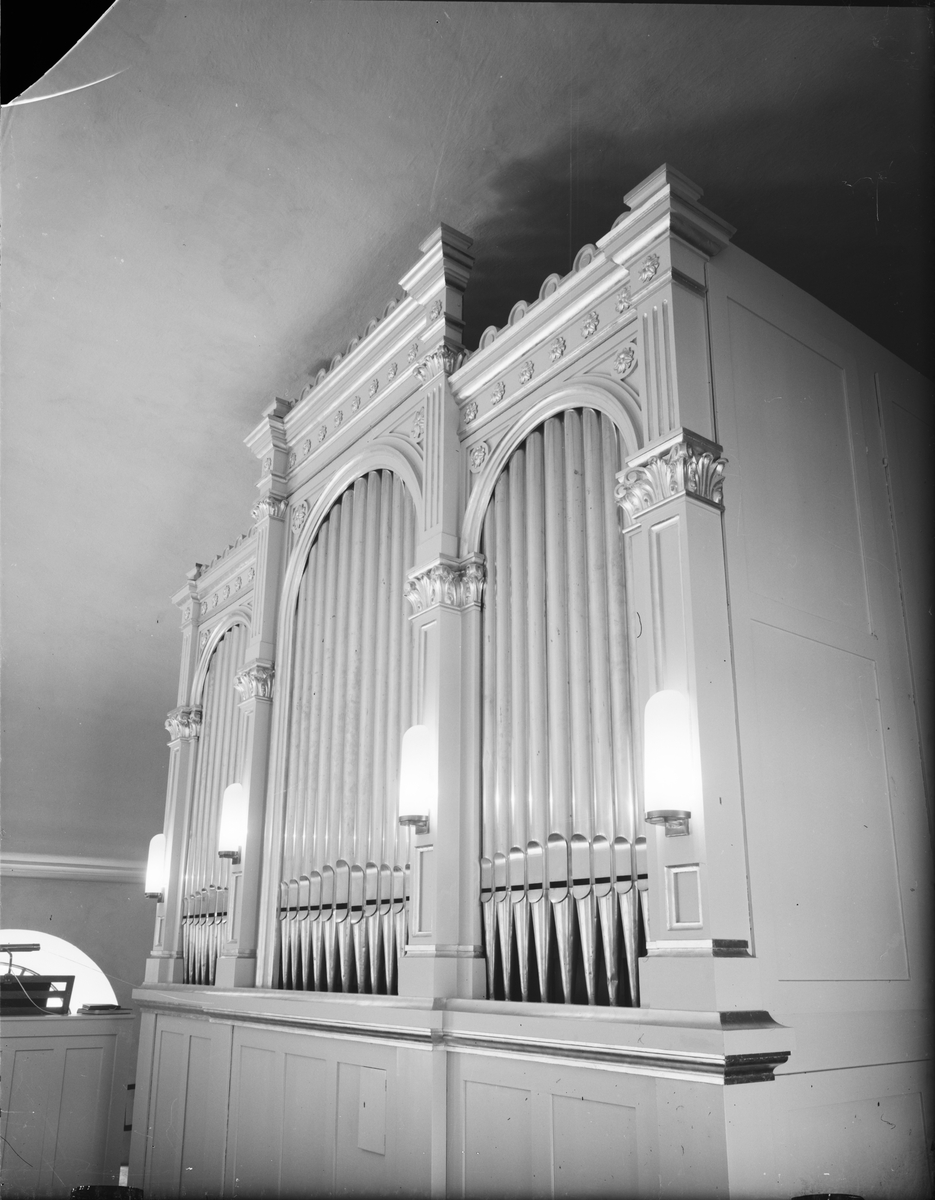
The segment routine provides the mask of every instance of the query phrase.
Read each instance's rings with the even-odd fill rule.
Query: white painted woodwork
[[[171,746],[166,834],[174,847],[195,814],[191,710],[213,648],[236,615],[251,623],[249,664],[269,686],[241,709],[251,788],[253,853],[235,873],[254,932],[224,945],[256,968],[206,986],[178,985],[170,934],[155,946],[144,989],[138,1078],[145,1116],[133,1140],[132,1179],[158,1194],[472,1194],[786,1197],[805,1192],[924,1196],[933,1080],[928,1062],[931,867],[923,772],[931,681],[917,657],[930,637],[924,486],[931,413],[923,383],[855,330],[729,244],[731,228],[700,204],[700,188],[665,167],[627,194],[628,212],[467,356],[459,340],[471,240],[441,226],[403,281],[404,295],[292,405],[276,400],[248,442],[261,466],[255,529],[179,592],[185,642]],[[642,823],[642,712],[652,693],[670,686],[688,695],[699,784],[687,837]],[[437,749],[436,799],[427,833],[398,836],[393,773],[403,728],[426,723]],[[553,954],[552,1000],[599,998],[608,961],[618,963],[618,1005],[532,1003]],[[345,992],[361,978],[391,977],[398,962],[398,995]],[[384,502],[391,492],[409,504],[406,540]],[[180,903],[178,867],[160,914]],[[379,1084],[387,1104],[380,1148]]]
[[[3,1021],[2,1136],[2,1172],[4,1196],[69,1197],[72,1187],[82,1184],[116,1184],[124,1152],[124,1122],[133,1067],[130,1057],[134,1016],[128,1013],[92,1016],[78,1015],[59,1017],[5,1017]]]

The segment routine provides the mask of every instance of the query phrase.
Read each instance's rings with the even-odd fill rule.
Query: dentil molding
[[[721,447],[700,435],[681,429],[664,442],[629,459],[626,468],[617,475],[615,498],[629,524],[635,524],[642,512],[670,498],[687,494],[723,509],[723,488],[726,459],[722,457]]]
[[[463,560],[441,559],[427,567],[410,572],[405,594],[414,615],[436,606],[442,606],[460,609],[481,606],[486,578],[486,569],[482,556],[475,555]]]
[[[165,727],[169,734],[171,741],[186,740],[193,740],[200,735],[202,724],[202,710],[194,707],[180,706],[170,711],[165,722]]]
[[[235,679],[234,685],[242,701],[257,699],[262,700],[271,700],[275,670],[271,664],[255,663],[240,672]]]

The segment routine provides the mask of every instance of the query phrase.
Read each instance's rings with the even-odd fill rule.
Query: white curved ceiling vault
[[[626,191],[666,160],[705,187],[705,204],[738,227],[736,242],[923,370],[930,368],[925,290],[929,257],[931,43],[925,9],[420,3],[306,3],[299,0],[118,0],[86,38],[3,115],[5,254],[3,281],[4,829],[8,849],[142,857],[148,836],[161,827],[166,763],[164,715],[176,701],[178,618],[168,599],[195,560],[207,561],[248,526],[256,470],[242,441],[274,394],[290,397],[393,297],[422,240],[442,219],[474,237],[477,263],[467,296],[468,346],[553,271],[567,272],[577,249],[610,228]]]

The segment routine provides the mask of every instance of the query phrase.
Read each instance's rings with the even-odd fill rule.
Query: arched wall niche
[[[604,379],[582,376],[566,383],[559,389],[544,396],[528,409],[510,428],[490,455],[473,489],[464,513],[460,543],[461,557],[479,553],[485,514],[499,476],[514,452],[532,432],[549,418],[571,408],[588,407],[609,417],[620,433],[625,457],[637,452],[643,445],[642,422],[639,400],[635,392],[624,384],[613,384]]]

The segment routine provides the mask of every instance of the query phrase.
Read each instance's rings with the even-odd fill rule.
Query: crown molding
[[[135,884],[144,879],[147,863],[130,860],[28,852],[4,851],[0,855],[0,875],[8,877],[55,879],[91,882],[109,882]]]

